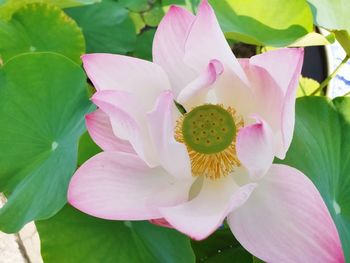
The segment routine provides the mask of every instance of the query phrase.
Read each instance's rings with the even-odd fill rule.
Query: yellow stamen
[[[184,135],[183,126],[186,115],[196,108],[192,109],[190,112],[183,115],[177,120],[175,131],[175,139],[179,142],[185,144],[187,148],[191,162],[193,176],[206,176],[206,177],[214,180],[226,176],[233,171],[234,167],[238,167],[241,165],[237,157],[235,144],[236,140],[236,135],[240,129],[244,126],[244,122],[242,117],[238,115],[234,109],[230,107],[224,109],[223,105],[211,105],[214,107],[219,107],[229,113],[233,120],[235,125],[235,133],[234,137],[232,141],[226,148],[214,153],[205,153],[197,151],[190,147],[188,142],[187,144]]]

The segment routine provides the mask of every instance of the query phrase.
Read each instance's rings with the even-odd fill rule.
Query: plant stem
[[[310,96],[312,96],[318,93],[318,92],[323,90],[336,75],[343,65],[345,65],[348,60],[349,60],[349,56],[347,54],[346,56],[333,72],[323,81],[317,89],[310,94]]]

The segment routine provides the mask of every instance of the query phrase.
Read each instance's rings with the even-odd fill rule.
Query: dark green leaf
[[[192,246],[196,254],[197,262],[218,263],[253,263],[252,255],[243,248],[234,237],[229,228],[223,228],[218,230],[207,239],[203,241],[192,241]]]
[[[350,98],[338,98],[332,102],[323,97],[304,97],[297,100],[296,115],[296,126],[293,141],[286,158],[283,162],[298,169],[306,174],[314,183],[317,187],[326,203],[338,229],[347,261],[350,261],[350,131]]]
[[[262,260],[258,258],[253,256],[253,263],[264,263],[264,261],[262,261]]]
[[[86,41],[87,49],[87,53],[101,52],[108,53],[125,54],[134,50],[134,48],[136,41],[136,32],[134,24],[129,15],[129,11],[116,1],[108,0],[104,0],[103,2],[87,6],[72,8],[64,10],[69,13],[67,14],[77,21],[78,25],[82,28]]]
[[[0,230],[7,232],[16,232],[26,223],[34,219],[41,219],[50,217],[63,207],[66,202],[66,194],[68,182],[76,167],[77,157],[78,140],[85,129],[84,116],[90,106],[87,96],[85,75],[80,66],[61,55],[50,53],[32,53],[18,56],[8,61],[0,70],[0,187],[0,192],[6,192],[8,200],[4,207],[0,209]]]
[[[154,0],[119,0],[119,3],[123,6],[133,11],[134,12],[143,12],[149,10],[151,7],[152,2],[156,1]]]
[[[102,151],[94,142],[90,136],[88,132],[86,132],[80,139],[79,143],[78,158],[78,164],[79,166],[82,165],[82,164],[93,156]]]
[[[194,256],[191,248],[189,239],[181,234],[174,230],[153,225],[147,222],[111,221],[104,220],[92,217],[80,212],[69,206],[67,206],[54,217],[45,221],[36,222],[41,241],[41,247],[42,253],[45,263],[55,263],[59,262],[70,263],[76,263],[78,262],[91,263],[101,262],[106,263],[125,262],[132,263],[157,262],[161,263],[194,262]]]
[[[133,54],[133,56],[135,56],[139,58],[144,59],[151,61],[152,61],[152,46],[153,40],[156,30],[154,29],[149,29],[145,31],[144,31],[138,36],[136,45],[135,50]]]

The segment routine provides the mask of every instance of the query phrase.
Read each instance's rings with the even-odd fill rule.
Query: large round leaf
[[[85,42],[81,31],[75,22],[71,19],[59,8],[53,5],[41,4],[29,4],[17,11],[9,22],[0,21],[0,55],[3,61],[7,61],[14,56],[22,53],[31,52],[36,52],[49,51],[62,54],[80,64],[80,57],[85,51]]]
[[[188,238],[174,230],[153,225],[147,222],[111,221],[104,220],[92,217],[82,213],[67,205],[63,210],[59,212],[56,216],[48,220],[36,222],[41,241],[41,249],[43,258],[46,263],[55,263],[59,262],[70,263],[84,262],[85,263],[94,263],[98,262],[109,263],[121,262],[136,263],[150,262],[155,263],[161,263],[194,262],[194,255]]]
[[[350,261],[350,98],[338,98],[332,102],[323,97],[303,97],[298,100],[296,110],[296,126],[292,144],[283,163],[293,166],[305,173],[316,185],[325,201],[331,213],[339,232],[347,261]]]
[[[32,3],[51,3],[56,5],[62,8],[66,8],[76,6],[91,4],[97,2],[101,1],[99,0],[1,0],[0,3],[0,19],[8,20],[16,10],[27,4]]]
[[[349,18],[350,10],[350,1],[348,0],[307,0],[309,3],[314,16],[315,23],[320,26],[332,30],[346,30],[350,33],[350,22]]]
[[[350,55],[350,22],[349,18],[350,10],[350,0],[331,0],[333,1],[325,0],[308,0],[314,16],[315,24],[327,29],[333,31],[337,40],[341,45],[346,52],[349,57]]]
[[[0,70],[0,192],[5,192],[8,198],[7,203],[0,210],[0,230],[7,232],[16,232],[26,223],[34,219],[41,219],[50,217],[63,207],[66,202],[67,185],[76,167],[77,157],[77,145],[79,138],[85,129],[84,116],[90,106],[87,96],[85,74],[79,66],[61,55],[50,53],[33,53],[18,56],[8,61]]]
[[[311,11],[307,3],[303,0],[267,0],[263,1],[259,0],[237,0],[233,1],[225,0],[211,0],[210,2],[215,10],[221,26],[223,30],[228,36],[241,41],[253,44],[275,46],[285,46],[290,44],[313,30],[313,23]]]
[[[87,53],[101,52],[110,53],[125,54],[128,52],[133,51],[136,41],[136,32],[134,24],[129,15],[129,11],[123,7],[120,3],[112,0],[103,0],[102,2],[88,6],[66,9],[66,12],[73,18],[74,18],[82,29],[86,39],[87,49]]]

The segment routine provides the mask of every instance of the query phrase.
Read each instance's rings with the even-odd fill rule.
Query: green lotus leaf
[[[319,88],[320,84],[315,80],[311,78],[303,77],[302,76],[299,80],[299,86],[297,92],[297,97],[309,96]],[[321,91],[319,91],[314,95],[321,95]]]
[[[165,14],[165,13],[161,5],[156,5],[152,7],[152,9],[143,13],[143,18],[147,26],[154,27],[158,26],[158,25]]]
[[[259,0],[237,0],[233,1],[225,0],[209,0],[215,10],[221,26],[227,37],[239,40],[250,44],[276,46],[286,46],[294,42],[313,30],[313,23],[311,11],[307,3],[303,0],[267,0],[263,1]]]
[[[0,20],[0,56],[4,62],[19,54],[29,52],[54,52],[59,53],[71,59],[77,63],[80,63],[80,57],[85,51],[85,43],[83,35],[76,23],[70,18],[59,8],[55,6],[46,4],[29,4],[20,9],[15,13],[10,21],[6,22]]]
[[[150,6],[157,0],[119,0],[119,3],[126,8],[129,9],[134,12],[143,12],[148,10],[152,7]]]
[[[26,223],[33,220],[49,218],[62,208],[66,202],[66,194],[69,181],[76,168],[78,144],[79,138],[85,130],[84,117],[91,105],[87,97],[86,82],[86,77],[81,67],[62,55],[51,53],[28,53],[15,57],[7,62],[0,70],[0,188],[0,192],[4,192],[8,199],[6,204],[0,209],[0,230],[6,232],[17,232]]]
[[[232,233],[229,228],[223,227],[217,231],[208,238],[202,241],[192,241],[192,246],[196,254],[197,262],[218,263],[253,263],[253,258],[251,254],[244,249],[234,237]]]
[[[346,30],[350,33],[350,22],[349,18],[350,10],[350,1],[346,0],[331,0],[333,1],[325,0],[307,0],[309,3],[314,16],[314,20],[316,24],[327,29],[332,30]]]
[[[84,35],[86,40],[87,49],[87,53],[94,53],[99,52],[110,53],[125,54],[134,50],[136,39],[136,31],[134,23],[129,15],[129,11],[116,1],[110,0],[104,0],[103,2],[87,6],[65,9],[66,13],[74,19],[82,29]]]
[[[153,40],[156,30],[151,28],[151,29],[146,30],[144,31],[138,36],[134,52],[133,51],[133,56],[151,61],[152,61],[152,46]]]
[[[83,5],[86,5],[102,1],[100,0],[4,0],[0,1],[0,19],[9,20],[14,12],[20,8],[27,4],[36,3],[45,3],[52,4],[56,5],[61,8],[65,8]]]
[[[350,261],[350,132],[350,98],[339,97],[333,101],[330,101],[324,97],[304,97],[298,99],[296,107],[296,125],[293,140],[284,163],[297,168],[310,178],[318,188],[333,218],[338,230],[342,243],[346,261]]]
[[[59,262],[70,263],[82,262],[87,263],[94,263],[98,262],[109,263],[121,262],[136,263],[152,262],[173,263],[184,262],[189,263],[194,262],[194,256],[189,239],[175,230],[157,226],[147,222],[137,221],[109,221],[89,216],[69,206],[67,206],[55,216],[48,220],[36,222],[41,241],[41,249],[43,258],[46,263],[55,263]]]

